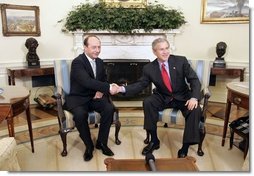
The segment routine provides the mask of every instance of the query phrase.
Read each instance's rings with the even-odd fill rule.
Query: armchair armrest
[[[62,95],[58,90],[57,90],[55,94],[55,96],[57,104],[57,112],[58,116],[57,114],[58,121],[60,128],[60,130],[64,130],[64,126],[63,124],[66,120],[66,119],[63,109],[62,104],[63,106]],[[60,88],[59,90],[61,90]]]
[[[210,98],[211,94],[211,93],[208,87],[205,87],[204,90],[204,97],[208,99]]]
[[[202,89],[201,93],[202,97],[201,96],[202,103],[200,104],[203,104],[202,111],[202,115],[204,118],[204,123],[206,119],[206,112],[208,104],[208,99],[210,98],[211,94],[211,93],[208,87],[206,87]]]
[[[61,86],[57,86],[55,89],[55,93],[54,91],[55,96],[58,94],[63,95],[64,92],[62,87]]]

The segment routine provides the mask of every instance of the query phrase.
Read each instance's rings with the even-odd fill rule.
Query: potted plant
[[[125,8],[121,6],[115,8],[111,8],[102,2],[94,4],[85,3],[87,4],[81,4],[77,6],[73,10],[68,13],[67,17],[59,22],[64,22],[64,26],[62,30],[68,32],[73,32],[79,30],[86,32],[93,30],[102,31],[100,30],[115,31],[121,33],[127,33],[129,34],[139,32],[135,29],[142,29],[146,32],[150,32],[154,29],[159,29],[166,30],[177,29],[186,23],[185,19],[183,15],[180,11],[173,9],[168,9],[162,5],[148,5],[144,8]]]

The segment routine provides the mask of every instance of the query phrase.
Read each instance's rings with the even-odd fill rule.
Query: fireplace
[[[116,32],[112,31],[101,31],[93,30],[95,31],[84,32],[80,30],[73,32],[74,39],[74,43],[73,49],[76,57],[83,52],[83,41],[86,36],[90,34],[95,35],[99,37],[101,41],[102,49],[99,57],[104,60],[109,82],[114,82],[119,84],[124,83],[130,84],[137,81],[137,80],[141,75],[143,66],[149,62],[155,59],[151,46],[152,42],[157,38],[160,37],[168,39],[170,46],[170,50],[172,55],[176,49],[175,42],[175,38],[176,34],[180,33],[180,30],[176,29],[165,31],[161,29],[155,29],[149,32],[140,29],[134,34],[130,35]],[[121,101],[128,100],[138,101],[142,100],[146,97],[151,94],[152,84],[145,89],[137,95],[130,97],[124,97],[120,94],[118,95],[112,96],[113,100],[117,100]]]
[[[146,59],[104,59],[104,63],[109,83],[116,83],[119,85],[127,85],[135,82],[140,78],[142,74],[142,70],[144,65],[150,62],[150,60]],[[143,99],[151,94],[152,85],[149,85],[149,86],[139,93],[135,95],[126,97],[121,94],[118,94],[114,96],[112,96],[112,99],[116,101],[131,100],[136,101],[143,100]]]

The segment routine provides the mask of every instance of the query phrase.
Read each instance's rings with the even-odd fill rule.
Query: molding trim
[[[121,52],[123,53],[119,53],[119,58],[122,58],[122,55],[125,55],[126,51],[126,48],[138,46],[139,47],[150,47],[152,42],[155,38],[161,37],[166,38],[170,43],[170,48],[172,52],[176,49],[175,44],[175,35],[180,33],[180,30],[177,29],[164,31],[165,30],[157,29],[153,30],[150,32],[145,32],[144,30],[140,29],[139,30],[135,30],[136,33],[131,35],[127,34],[119,33],[115,31],[97,31],[95,30],[87,32],[84,32],[80,30],[73,32],[72,33],[74,37],[74,44],[73,48],[76,56],[83,52],[83,40],[85,35],[94,34],[100,38],[105,51],[106,52],[108,57],[106,58],[115,58],[110,56],[108,53],[111,53],[110,47],[118,46],[119,48],[119,52],[123,51]],[[131,56],[131,54],[133,53],[128,53],[129,58],[136,58]],[[142,58],[142,55],[138,57]],[[106,49],[109,48],[109,50]]]

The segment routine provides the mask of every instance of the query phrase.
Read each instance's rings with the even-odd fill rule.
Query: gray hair
[[[154,50],[156,45],[159,43],[166,42],[168,45],[169,47],[170,45],[167,39],[163,38],[159,38],[155,39],[152,43],[152,49]]]

